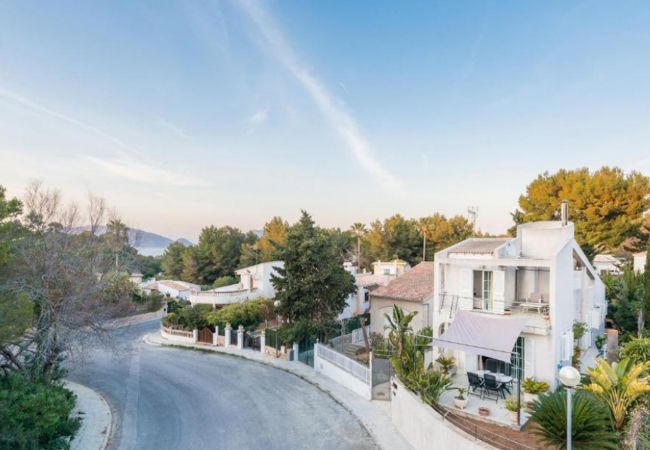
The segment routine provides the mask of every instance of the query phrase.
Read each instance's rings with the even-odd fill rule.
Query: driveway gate
[[[198,342],[212,344],[213,342],[213,334],[212,330],[208,327],[207,326],[198,332]]]

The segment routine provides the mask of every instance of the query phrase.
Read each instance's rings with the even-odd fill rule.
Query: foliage
[[[549,384],[543,381],[538,381],[531,377],[528,377],[523,380],[522,384],[522,388],[524,392],[535,395],[544,393],[548,391],[550,387]]]
[[[228,226],[218,227],[211,226],[203,228],[199,238],[198,247],[197,251],[199,258],[202,258],[199,272],[199,276],[196,280],[201,284],[212,284],[217,277],[228,275],[232,275],[239,266],[239,261],[241,253],[241,246],[249,239],[255,239],[254,235],[252,236],[247,236],[238,229],[233,227]]]
[[[268,222],[264,225],[261,237],[255,241],[248,240],[242,245],[240,261],[240,267],[245,267],[259,263],[277,260],[277,249],[285,244],[289,226],[287,222],[280,217],[275,216]]]
[[[598,335],[597,337],[596,335],[595,342],[596,347],[601,353],[607,339],[605,335]]]
[[[186,248],[181,242],[174,242],[168,246],[162,257],[161,267],[164,275],[167,277],[174,279],[181,279],[184,265],[183,262],[183,254]]]
[[[207,316],[207,322],[213,326],[218,326],[223,330],[228,322],[235,328],[241,325],[248,329],[253,328],[264,321],[273,318],[273,300],[262,298],[258,299],[227,305],[220,309],[209,312]]]
[[[519,401],[516,397],[512,396],[508,396],[504,401],[504,405],[507,410],[511,412],[518,412],[520,409],[520,405]]]
[[[364,314],[360,314],[341,321],[342,331],[341,329],[342,334],[346,334],[350,333],[355,330],[361,328],[361,321],[363,320],[366,326],[370,325],[370,313],[366,313]]]
[[[371,345],[372,351],[374,356],[378,358],[386,359],[392,355],[395,351],[395,350],[390,343],[389,340],[384,337],[383,334],[377,333],[371,333]]]
[[[144,307],[147,312],[151,312],[158,311],[163,306],[164,300],[164,296],[157,292],[152,292],[149,294],[144,293],[139,290],[135,290],[134,295],[134,299],[135,303],[140,305]]]
[[[620,355],[621,359],[629,359],[632,364],[641,364],[650,361],[650,338],[634,338],[621,347]]]
[[[316,226],[309,214],[303,211],[299,222],[290,227],[285,245],[279,248],[277,255],[284,263],[284,267],[277,267],[277,274],[272,274],[271,279],[276,291],[276,299],[280,302],[279,313],[289,325],[299,321],[312,321],[314,326],[291,327],[293,331],[319,330],[324,333],[335,321],[346,305],[347,297],[356,291],[353,276],[343,268],[343,261],[330,236],[324,231]]]
[[[569,200],[570,217],[575,225],[575,237],[589,258],[600,252],[611,253],[624,246],[629,246],[628,250],[637,250],[644,238],[641,232],[642,214],[650,208],[650,180],[640,173],[633,171],[626,175],[620,168],[603,167],[591,173],[587,168],[572,170],[563,169],[553,174],[545,173],[540,175],[527,186],[525,194],[519,197],[519,208],[512,215],[515,224],[534,221],[558,219],[561,199]]]
[[[467,388],[461,387],[456,387],[458,388],[454,388],[458,391],[458,395],[455,398],[459,400],[465,400],[465,395],[467,392]]]
[[[20,337],[30,325],[34,316],[33,305],[24,293],[15,294],[5,293],[0,293],[0,345],[8,343],[13,341]]]
[[[440,365],[442,369],[442,372],[446,374],[448,373],[450,368],[456,363],[455,358],[451,357],[448,357],[444,355],[440,355],[436,360]]]
[[[403,349],[403,343],[407,334],[408,333],[413,331],[410,323],[418,312],[411,312],[405,315],[403,310],[396,305],[393,304],[392,317],[385,313],[384,315],[388,324],[385,328],[390,329],[389,336],[389,341],[392,347],[396,349],[398,358],[402,355]]]
[[[592,392],[602,399],[609,408],[613,425],[616,430],[622,430],[626,422],[629,413],[637,400],[642,396],[650,391],[650,376],[643,375],[650,366],[650,360],[635,365],[631,359],[624,359],[610,365],[605,359],[600,359],[595,367],[587,369],[590,379],[590,383],[584,386],[584,389]]]
[[[610,304],[608,308],[608,313],[614,320],[617,327],[623,335],[632,334],[641,334],[645,323],[643,312],[644,284],[643,275],[635,272],[629,267],[625,267],[623,273],[620,277],[611,277],[605,278],[607,289],[607,295],[610,300]]]
[[[579,341],[585,334],[587,330],[587,324],[584,322],[574,321],[572,328],[573,332],[574,341]]]
[[[443,371],[429,370],[420,374],[418,382],[418,390],[423,401],[428,404],[433,406],[433,405],[437,404],[441,394],[445,391],[451,389],[452,383],[451,379]]]
[[[208,316],[213,310],[212,305],[199,304],[194,306],[188,305],[168,314],[162,320],[163,325],[169,327],[182,329],[188,331],[196,329],[201,329],[209,325]]]
[[[618,438],[611,428],[611,424],[607,409],[600,400],[588,392],[579,390],[572,397],[572,429],[571,433],[573,448],[578,449],[618,449]],[[530,430],[535,434],[541,437],[542,441],[550,447],[562,449],[566,449],[567,425],[567,407],[566,390],[562,389],[555,392],[543,395],[533,402],[531,420],[536,425]]]
[[[239,281],[237,277],[229,275],[228,275],[217,278],[214,282],[213,285],[214,289],[215,288],[237,284]]]
[[[50,382],[43,379],[37,379],[33,380],[19,373],[13,373],[0,377],[0,448],[15,449],[47,449],[56,450],[69,448],[69,439],[73,437],[80,426],[80,419],[69,417],[75,405],[75,396],[59,382]]]

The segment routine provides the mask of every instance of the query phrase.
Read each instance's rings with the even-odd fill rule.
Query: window
[[[388,268],[384,268],[383,271],[383,275],[390,275],[390,269]]]

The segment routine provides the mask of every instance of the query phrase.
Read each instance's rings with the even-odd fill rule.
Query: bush
[[[574,394],[572,402],[572,435],[573,449],[618,449],[618,438],[612,429],[608,410],[604,403],[593,395],[586,391],[579,390]],[[553,448],[566,449],[567,408],[566,391],[562,389],[552,393],[543,395],[537,400],[533,402],[531,420],[535,425],[531,431],[542,438],[543,442]]]
[[[540,394],[547,392],[550,387],[549,384],[543,381],[536,381],[533,377],[528,377],[523,380],[522,384],[522,388],[524,392],[535,395]]]
[[[75,397],[73,393],[57,382],[50,382],[42,380],[32,380],[18,373],[12,373],[7,376],[0,377],[0,448],[15,449],[69,449],[69,441],[80,427],[80,419],[69,417],[75,405]]]
[[[432,406],[437,404],[441,394],[445,391],[451,389],[452,383],[451,379],[444,373],[442,371],[430,370],[421,374],[418,384],[418,389],[421,397],[424,402]]]
[[[207,315],[207,322],[211,325],[224,328],[228,322],[235,328],[241,325],[248,329],[252,329],[265,320],[273,316],[273,300],[262,298],[228,305],[218,310],[211,310]]]
[[[634,338],[624,345],[621,350],[621,359],[627,358],[635,365],[641,363],[645,363],[646,361],[650,361],[650,338]]]
[[[238,278],[228,275],[226,276],[218,277],[214,282],[212,287],[217,288],[231,285],[236,284],[239,282]]]
[[[191,331],[195,329],[201,329],[209,325],[208,318],[209,314],[214,311],[212,305],[203,305],[190,306],[184,306],[167,315],[162,320],[163,325],[168,327],[179,328],[187,331]]]

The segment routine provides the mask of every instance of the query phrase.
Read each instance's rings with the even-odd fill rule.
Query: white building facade
[[[450,328],[459,311],[467,311],[474,322],[483,318],[502,318],[504,328],[516,323],[521,324],[519,336],[513,344],[512,365],[524,377],[530,376],[556,386],[559,367],[570,363],[574,345],[572,328],[575,321],[587,323],[587,332],[578,345],[585,351],[592,347],[595,337],[604,330],[604,321],[607,310],[605,288],[596,271],[574,239],[573,223],[565,222],[537,222],[519,225],[516,238],[469,239],[436,253],[434,273],[434,295],[432,317],[434,336],[439,338]],[[466,343],[468,351],[459,350],[464,345],[445,347],[443,338],[441,346],[434,349],[434,353],[452,353],[455,357],[460,371],[474,371],[486,369],[487,358],[481,354],[481,342]]]
[[[646,256],[647,252],[641,252],[633,255],[633,266],[635,271],[639,273],[643,273],[645,268],[646,258]]]
[[[271,276],[277,273],[277,269],[284,267],[284,261],[271,261],[240,269],[234,272],[240,277],[240,282],[232,285],[215,288],[210,290],[193,292],[188,298],[192,305],[199,304],[210,304],[217,307],[262,297],[269,298],[275,298],[275,290],[271,280]]]

